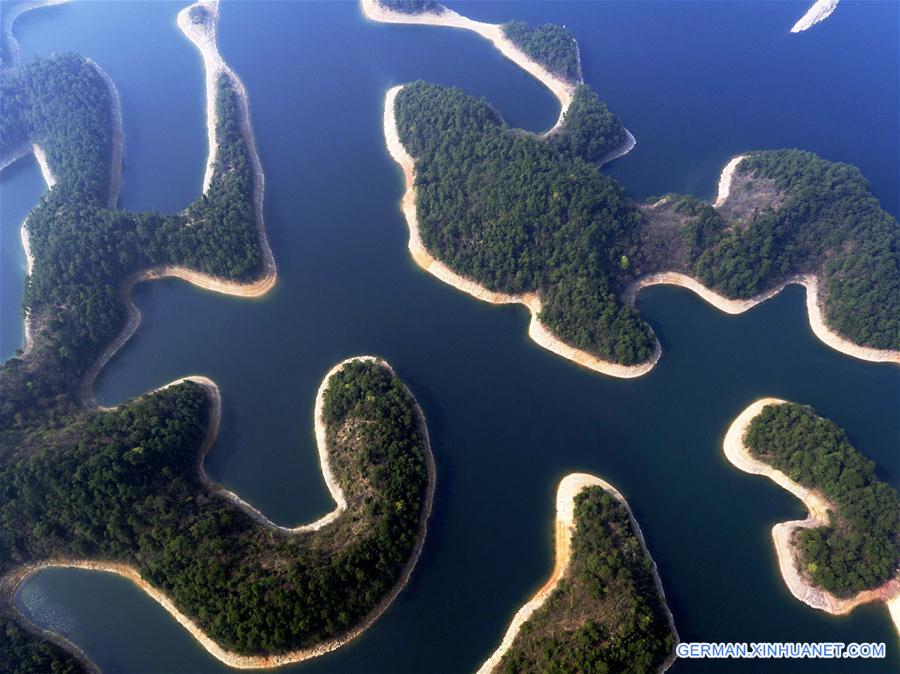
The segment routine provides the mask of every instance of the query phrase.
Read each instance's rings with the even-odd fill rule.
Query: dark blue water
[[[403,179],[384,149],[380,117],[386,88],[416,78],[453,84],[490,101],[514,124],[537,131],[551,125],[559,112],[551,95],[473,34],[434,28],[375,25],[362,20],[354,3],[226,3],[221,10],[220,50],[247,85],[266,181],[266,220],[279,271],[279,284],[265,299],[250,301],[220,297],[173,280],[141,285],[134,295],[145,322],[96,382],[99,399],[113,404],[189,373],[207,374],[222,388],[225,410],[220,439],[207,462],[209,473],[284,525],[311,520],[332,507],[319,472],[312,431],[312,402],[321,377],[336,361],[361,352],[387,357],[416,394],[428,418],[438,469],[437,494],[425,549],[412,581],[385,616],[361,638],[332,655],[296,667],[305,671],[461,671],[474,669],[496,646],[513,612],[542,584],[552,565],[553,498],[558,480],[573,469],[593,472],[616,484],[632,505],[660,571],[682,640],[885,641],[891,653],[888,662],[852,662],[852,671],[886,671],[900,660],[897,641],[883,606],[868,606],[837,620],[790,598],[778,574],[769,531],[774,522],[803,515],[801,504],[768,481],[734,471],[721,454],[721,439],[732,418],[756,397],[771,395],[809,403],[847,429],[857,447],[877,461],[883,478],[900,485],[900,377],[896,368],[847,359],[818,342],[807,327],[802,289],[793,288],[741,317],[723,316],[686,291],[659,287],[643,292],[639,303],[663,341],[664,357],[650,375],[633,381],[612,380],[584,371],[529,342],[525,310],[478,303],[416,269],[406,251],[406,228],[398,208]],[[892,117],[898,106],[897,5],[844,2],[829,21],[798,37],[786,32],[806,8],[805,3],[502,3],[452,3],[475,19],[565,22],[580,41],[586,77],[638,137],[638,148],[610,169],[636,196],[683,190],[710,197],[721,167],[735,152],[793,145],[860,165],[884,205],[897,212],[898,136]],[[122,91],[126,130],[125,207],[178,210],[200,190],[205,153],[201,62],[173,25],[179,4],[77,3],[26,17],[19,29],[26,52],[80,51],[100,62]],[[125,580],[71,570],[50,570],[28,582],[19,599],[28,614],[74,638],[106,671],[225,671],[160,608]],[[765,671],[847,671],[846,662],[766,663]],[[36,197],[4,174],[3,251],[8,252],[6,194],[22,195],[22,216]],[[722,671],[722,663],[681,662],[675,671]],[[728,671],[761,671],[755,663],[736,663]]]

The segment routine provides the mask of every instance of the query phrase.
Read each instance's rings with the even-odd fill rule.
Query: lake
[[[382,618],[360,638],[329,656],[283,669],[316,672],[460,672],[473,670],[494,650],[514,612],[541,586],[552,568],[552,522],[556,484],[569,471],[590,471],[608,480],[628,498],[656,561],[682,641],[886,641],[889,660],[852,661],[853,671],[882,672],[900,662],[900,646],[883,605],[867,605],[840,619],[809,608],[789,595],[777,570],[770,532],[773,523],[804,516],[802,504],[768,480],[739,472],[725,461],[720,442],[731,420],[753,399],[770,395],[809,404],[847,430],[855,446],[878,463],[881,478],[900,486],[900,369],[847,358],[821,344],[808,329],[802,288],[794,287],[742,316],[726,316],[683,289],[658,287],[642,291],[638,303],[663,342],[663,358],[649,375],[625,382],[590,373],[540,348],[527,338],[527,311],[479,303],[417,269],[406,250],[407,229],[399,208],[403,176],[385,150],[381,127],[384,90],[418,78],[456,85],[496,106],[511,124],[538,131],[553,125],[559,111],[554,97],[475,34],[439,28],[377,25],[364,20],[355,2],[230,2],[221,7],[219,42],[222,55],[246,83],[266,183],[265,222],[280,274],[276,288],[258,301],[219,296],[174,280],[141,284],[133,294],[144,320],[136,334],[99,375],[95,389],[101,404],[115,404],[190,373],[210,376],[222,389],[224,413],[219,440],[206,462],[208,473],[282,525],[308,522],[333,508],[318,466],[312,423],[314,394],[324,374],[342,358],[367,352],[385,357],[415,393],[427,416],[438,472],[435,502],[423,554],[408,586]],[[887,210],[900,212],[900,136],[895,115],[900,103],[896,2],[842,3],[831,18],[799,36],[787,33],[808,3],[448,2],[449,6],[477,19],[562,23],[580,42],[585,78],[634,133],[639,145],[607,170],[638,198],[673,191],[710,198],[726,160],[747,150],[795,146],[859,165]],[[99,62],[121,89],[125,135],[124,208],[174,211],[184,208],[201,189],[206,151],[202,61],[174,24],[182,4],[161,2],[78,2],[28,13],[16,25],[24,57],[74,50]],[[23,586],[17,601],[28,616],[76,641],[105,672],[226,672],[163,609],[122,578],[58,568],[40,573]],[[36,164],[30,159],[2,174],[0,348],[5,359],[21,346],[22,257],[17,229],[43,190]],[[765,671],[847,671],[848,661],[765,661]],[[679,661],[671,672],[722,672],[718,661]],[[728,662],[728,671],[759,671],[759,662]]]

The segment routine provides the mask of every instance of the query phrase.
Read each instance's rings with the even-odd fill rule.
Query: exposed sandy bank
[[[766,292],[749,299],[739,300],[726,298],[689,276],[675,272],[664,272],[646,276],[631,284],[624,294],[625,301],[633,304],[639,291],[644,288],[656,285],[676,285],[690,290],[721,311],[730,314],[740,314],[773,297],[782,291],[788,285],[803,285],[806,290],[806,305],[809,324],[816,337],[828,346],[846,355],[870,362],[882,362],[900,364],[900,350],[877,349],[856,344],[835,332],[826,325],[820,302],[818,283],[816,275],[798,275],[791,277],[780,285]]]
[[[718,190],[717,197],[713,204],[714,208],[720,208],[728,198],[730,193],[730,189],[737,167],[747,155],[737,155],[727,162],[722,171],[718,183]]]
[[[263,217],[264,177],[250,122],[246,91],[241,81],[220,58],[215,42],[215,27],[218,16],[218,2],[214,0],[202,0],[180,11],[177,20],[179,27],[200,51],[204,61],[207,102],[207,127],[210,149],[204,181],[204,194],[208,188],[218,146],[215,135],[216,121],[216,84],[221,73],[231,78],[238,95],[242,130],[253,169],[254,179],[253,201],[258,233],[258,241],[263,254],[264,273],[255,281],[245,283],[214,276],[178,265],[163,265],[139,271],[129,276],[123,284],[121,292],[128,314],[125,325],[118,335],[104,350],[84,376],[81,387],[81,397],[90,405],[96,405],[92,398],[91,390],[97,375],[117,351],[127,342],[140,324],[141,314],[132,299],[133,287],[139,282],[164,278],[178,278],[209,291],[246,298],[262,297],[275,285],[277,278],[276,266],[266,235]],[[208,23],[194,24],[190,19],[190,8],[201,5],[208,12]],[[122,120],[119,111],[117,119]]]
[[[489,290],[472,280],[459,275],[429,253],[422,242],[418,227],[414,181],[414,160],[406,151],[400,140],[395,117],[395,99],[402,86],[396,86],[388,90],[385,100],[384,115],[384,129],[386,144],[390,155],[403,169],[405,181],[405,192],[401,205],[409,230],[409,249],[414,260],[422,268],[446,283],[480,300],[495,304],[523,304],[531,311],[529,336],[542,347],[592,370],[615,377],[626,378],[638,377],[652,369],[660,354],[658,342],[653,358],[646,363],[634,366],[626,366],[602,360],[589,353],[566,344],[557,337],[537,319],[541,309],[541,299],[535,292],[516,295],[502,293]]]
[[[111,171],[109,187],[108,208],[115,208],[121,183],[123,151],[123,139],[121,107],[118,91],[111,79],[99,65],[89,59],[87,59],[105,81],[110,93],[113,133],[111,157]],[[33,153],[48,189],[52,189],[57,182],[42,147],[37,144],[27,145],[15,159],[25,156],[29,153]],[[29,232],[27,228],[28,216],[20,227],[20,238],[26,260],[26,277],[31,275],[34,267],[34,259],[30,246]],[[29,315],[26,310],[24,321],[24,340],[23,355],[28,355],[32,346],[32,334]],[[50,1],[36,5],[59,4],[69,0],[60,0],[56,2]],[[4,163],[4,168],[12,162]]]
[[[505,36],[501,25],[475,21],[446,8],[440,13],[430,13],[408,14],[387,9],[376,0],[361,0],[361,7],[364,15],[371,20],[384,23],[427,25],[466,29],[474,32],[488,40],[506,57],[546,86],[560,102],[561,110],[557,123],[546,133],[551,133],[560,127],[574,96],[576,85],[557,76],[530,58]]]
[[[211,183],[218,146],[216,135],[217,114],[216,105],[217,81],[222,74],[229,78],[236,92],[239,106],[240,125],[254,173],[254,192],[253,197],[258,233],[258,239],[263,255],[264,274],[259,281],[247,285],[220,279],[186,269],[171,267],[160,268],[154,278],[162,276],[175,276],[207,289],[228,294],[249,297],[262,295],[275,285],[277,277],[276,266],[265,231],[263,207],[265,186],[264,174],[257,150],[249,112],[249,98],[243,82],[224,61],[218,51],[216,40],[216,27],[218,19],[218,0],[200,0],[180,11],[177,17],[178,27],[200,52],[204,63],[207,104],[207,130],[209,151],[203,185],[203,193],[207,192]],[[209,20],[202,23],[192,23],[189,12],[195,7],[200,7],[207,12]]]
[[[114,82],[102,68],[94,61],[86,59],[94,67],[103,79],[108,89],[111,103],[112,135],[112,142],[110,162],[110,178],[108,192],[107,208],[115,209],[121,188],[123,161],[124,139],[121,109],[121,102],[118,90]]]
[[[573,473],[564,477],[558,486],[556,498],[555,541],[555,559],[554,568],[548,580],[514,616],[498,648],[478,670],[478,674],[488,674],[496,669],[504,656],[510,649],[522,626],[527,622],[534,612],[542,606],[556,588],[560,580],[566,575],[571,559],[571,540],[576,529],[575,514],[575,497],[583,490],[589,487],[599,486],[618,500],[628,512],[632,527],[646,556],[652,561],[654,581],[665,608],[670,628],[675,635],[677,644],[678,638],[673,619],[665,600],[665,594],[656,567],[648,550],[641,530],[627,502],[618,490],[602,479],[592,475],[583,473]],[[674,662],[675,654],[673,646],[673,651],[659,670],[664,672]]]
[[[228,666],[246,669],[271,668],[317,657],[338,649],[364,632],[380,617],[406,585],[417,562],[427,533],[427,523],[432,507],[436,476],[436,471],[424,414],[411,392],[425,448],[428,482],[415,545],[395,585],[358,625],[339,636],[315,647],[269,656],[248,656],[226,650],[213,640],[190,618],[181,611],[168,596],[142,578],[135,568],[121,563],[76,559],[54,559],[17,568],[0,581],[1,599],[11,600],[18,588],[28,577],[45,568],[56,567],[80,568],[117,574],[132,581],[171,614],[209,653]],[[388,363],[372,356],[359,356],[344,360],[329,371],[318,389],[315,406],[315,429],[321,468],[328,488],[337,505],[334,511],[310,524],[289,528],[275,524],[235,494],[210,480],[202,462],[216,440],[221,416],[221,396],[216,384],[204,376],[183,377],[156,390],[162,390],[189,379],[205,387],[212,403],[208,432],[198,454],[197,465],[201,479],[209,490],[228,499],[244,510],[263,526],[291,534],[298,534],[317,530],[335,520],[346,508],[346,500],[332,473],[327,449],[326,426],[322,417],[324,392],[331,377],[347,364],[354,361],[375,361],[394,373]]]
[[[798,33],[806,30],[827,18],[834,12],[837,7],[839,0],[817,0],[803,16],[795,24],[790,31],[792,33]]]
[[[726,433],[723,443],[724,452],[729,462],[744,472],[766,476],[802,501],[809,512],[807,519],[778,523],[771,529],[781,574],[791,594],[812,608],[822,610],[834,615],[843,615],[852,611],[856,606],[872,601],[883,601],[887,603],[895,627],[900,635],[900,578],[894,578],[878,588],[861,592],[849,598],[839,598],[824,590],[809,583],[797,569],[796,551],[791,543],[792,536],[797,529],[824,526],[829,524],[828,510],[836,510],[822,495],[795,482],[782,472],[754,458],[744,443],[744,437],[751,421],[768,405],[786,403],[777,398],[763,398],[752,403],[734,420]]]
[[[806,292],[806,304],[809,323],[815,336],[828,346],[846,355],[872,362],[884,362],[900,364],[900,350],[880,349],[859,345],[835,332],[825,322],[817,275],[800,274],[790,277],[780,285],[749,299],[730,299],[705,286],[694,278],[678,272],[663,272],[642,277],[630,285],[623,294],[624,301],[633,305],[640,289],[656,285],[676,285],[690,290],[721,311],[730,314],[740,314],[775,296],[787,286],[793,284],[805,286]],[[720,209],[729,197],[733,178],[740,163],[748,155],[738,155],[730,160],[723,169],[718,184],[718,194],[713,206]],[[659,206],[666,202],[668,197],[664,197],[650,207]]]
[[[408,14],[387,9],[376,0],[360,0],[363,13],[369,19],[377,22],[388,23],[428,25],[466,29],[474,32],[488,40],[506,57],[539,81],[551,91],[560,103],[560,114],[554,126],[543,134],[545,136],[555,132],[562,126],[565,115],[573,99],[578,84],[582,83],[580,48],[575,43],[578,62],[578,82],[572,83],[552,73],[539,63],[533,60],[504,35],[502,24],[497,24],[475,21],[446,8],[440,13]],[[620,147],[613,150],[597,164],[602,165],[630,152],[636,145],[636,138],[626,129],[626,139]]]

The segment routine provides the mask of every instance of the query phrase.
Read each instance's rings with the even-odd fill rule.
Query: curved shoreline
[[[118,90],[114,82],[99,64],[90,59],[86,59],[88,63],[94,67],[106,84],[110,96],[112,129],[113,134],[111,150],[110,167],[110,178],[108,190],[107,207],[115,210],[121,187],[122,179],[124,144],[124,138],[121,108],[121,101]]]
[[[793,596],[812,608],[824,611],[836,616],[848,614],[859,605],[873,601],[884,601],[887,605],[895,628],[900,635],[900,577],[895,577],[877,588],[862,591],[848,598],[839,598],[821,588],[814,586],[802,577],[797,568],[795,550],[790,540],[797,529],[828,526],[830,522],[828,512],[837,510],[820,494],[795,482],[782,472],[758,460],[751,455],[743,439],[749,425],[763,410],[767,405],[785,404],[784,400],[773,398],[762,398],[752,403],[735,418],[727,431],[723,441],[723,450],[728,461],[741,471],[767,477],[803,502],[808,511],[806,519],[776,523],[771,530],[781,575],[788,589]]]
[[[390,156],[403,170],[405,185],[401,206],[409,231],[408,247],[415,263],[424,270],[446,283],[482,301],[497,304],[523,304],[531,313],[528,334],[531,339],[543,348],[596,372],[619,378],[636,378],[651,371],[661,356],[661,346],[657,337],[653,354],[649,360],[633,367],[602,360],[594,355],[565,343],[538,320],[542,305],[538,293],[509,294],[490,290],[450,269],[447,265],[430,254],[422,241],[417,218],[415,182],[415,162],[400,141],[395,114],[395,98],[404,85],[397,85],[388,90],[385,97],[383,125],[386,145]],[[900,350],[885,350],[857,345],[827,327],[819,302],[818,280],[815,275],[795,275],[773,289],[746,300],[729,299],[708,288],[692,277],[676,272],[663,272],[642,277],[628,286],[623,293],[623,301],[633,306],[641,289],[655,285],[676,285],[689,289],[721,311],[731,314],[739,314],[776,295],[789,284],[801,284],[807,289],[807,312],[811,328],[816,336],[828,346],[846,355],[872,362],[886,362],[900,364]],[[740,155],[731,159],[723,169],[718,185],[718,195],[714,206],[719,207],[727,200],[737,167],[746,155]]]
[[[674,285],[690,290],[720,311],[733,315],[740,314],[777,295],[788,285],[802,285],[806,291],[806,304],[808,321],[813,334],[827,346],[845,355],[869,362],[900,364],[900,350],[879,349],[858,345],[833,331],[826,324],[819,300],[818,279],[816,275],[804,274],[792,276],[776,287],[749,299],[739,300],[727,298],[708,288],[692,277],[676,272],[662,272],[640,278],[628,287],[623,296],[626,302],[633,305],[640,290],[656,285]]]
[[[789,32],[795,34],[807,30],[816,24],[828,18],[834,12],[837,7],[839,0],[817,0],[801,18],[795,23]]]
[[[247,154],[253,167],[254,186],[253,197],[259,244],[263,254],[264,275],[259,281],[249,284],[241,284],[173,266],[167,267],[167,276],[176,276],[207,289],[243,296],[255,296],[263,294],[275,284],[277,277],[277,269],[267,236],[264,221],[264,209],[265,177],[259,157],[249,111],[249,97],[243,82],[224,61],[218,51],[216,27],[218,19],[218,0],[199,0],[178,13],[176,22],[180,30],[199,51],[204,64],[206,92],[207,131],[209,150],[203,184],[203,194],[207,192],[211,183],[218,146],[216,135],[217,118],[216,101],[217,83],[220,75],[225,74],[233,85],[238,101],[241,131],[245,141]],[[190,19],[190,11],[195,7],[200,7],[208,13],[209,21],[202,24],[194,24]],[[256,288],[248,293],[238,292],[238,288],[254,288],[265,286],[263,290]]]
[[[544,348],[589,369],[618,378],[633,378],[643,375],[653,367],[661,355],[661,349],[657,340],[653,357],[645,363],[634,366],[627,366],[603,360],[587,352],[566,344],[538,320],[542,305],[539,295],[533,292],[515,295],[488,290],[474,281],[454,272],[444,263],[436,259],[428,252],[421,239],[417,220],[414,161],[400,141],[395,115],[395,99],[403,84],[388,89],[385,99],[383,126],[387,148],[390,155],[403,171],[405,182],[405,192],[400,205],[409,229],[408,247],[416,264],[442,281],[480,300],[495,304],[521,304],[527,307],[531,314],[528,333],[531,339]]]
[[[424,413],[405,383],[401,383],[413,402],[425,449],[427,484],[418,526],[416,543],[394,586],[357,625],[343,634],[310,648],[264,656],[248,656],[226,650],[205,633],[193,620],[182,612],[166,594],[146,581],[135,568],[127,564],[81,559],[63,558],[22,565],[0,580],[0,585],[11,600],[24,581],[44,568],[78,568],[112,573],[130,580],[159,604],[213,656],[230,667],[249,669],[276,667],[313,658],[332,652],[362,634],[382,615],[407,584],[420,555],[427,533],[427,523],[432,509],[436,480],[436,470]],[[333,477],[327,450],[326,426],[322,417],[324,393],[331,378],[347,364],[356,361],[375,361],[396,377],[394,370],[385,360],[372,356],[359,356],[345,359],[328,371],[318,390],[314,409],[316,435],[321,469],[330,493],[337,503],[335,510],[310,524],[288,528],[273,523],[258,510],[224,487],[211,481],[203,467],[204,460],[216,439],[221,418],[221,397],[217,384],[203,376],[184,377],[156,389],[152,393],[189,380],[204,387],[212,404],[207,434],[198,452],[197,467],[202,483],[213,493],[228,499],[265,527],[293,534],[318,530],[338,517],[347,508],[343,492]],[[61,643],[77,647],[61,636]],[[99,408],[106,411],[115,408]]]
[[[426,25],[465,29],[476,33],[493,44],[500,53],[536,79],[551,91],[560,104],[560,112],[556,122],[550,129],[537,135],[546,137],[558,131],[563,125],[565,115],[573,100],[578,85],[583,84],[580,51],[577,41],[572,38],[575,44],[579,75],[577,81],[569,82],[552,73],[539,63],[533,60],[505,35],[502,24],[494,24],[473,20],[445,7],[441,13],[424,12],[417,14],[408,14],[387,9],[377,0],[359,0],[363,16],[374,22],[415,25]],[[600,166],[628,154],[637,144],[636,138],[625,128],[626,138],[619,147],[612,150],[596,164]]]
[[[802,285],[806,290],[806,305],[809,324],[815,336],[827,346],[845,355],[871,362],[883,362],[900,364],[900,349],[880,349],[859,345],[834,331],[826,324],[819,296],[818,277],[814,274],[796,274],[788,277],[782,284],[748,299],[729,299],[704,285],[696,279],[680,272],[669,271],[652,274],[639,278],[627,287],[623,294],[623,301],[634,306],[639,290],[656,285],[675,285],[690,290],[722,312],[734,315],[742,313],[777,295],[788,285]],[[723,168],[718,183],[717,197],[712,205],[717,209],[723,206],[730,195],[731,186],[739,164],[749,155],[741,154],[730,159]],[[664,197],[649,207],[661,206],[668,198]]]
[[[2,37],[8,48],[11,61],[8,66],[3,65],[4,68],[14,68],[18,67],[20,59],[20,51],[18,42],[13,33],[13,26],[17,18],[28,12],[42,7],[63,4],[70,0],[33,0],[30,2],[22,2],[6,12],[3,18]],[[3,164],[1,168],[5,168],[12,160]]]
[[[277,282],[277,269],[266,233],[263,215],[264,187],[264,175],[257,151],[250,118],[247,94],[243,83],[221,58],[217,49],[215,26],[218,19],[218,0],[199,0],[180,11],[177,17],[177,26],[200,52],[204,63],[207,104],[207,127],[209,150],[203,192],[208,191],[218,146],[215,134],[217,121],[216,100],[217,83],[220,73],[228,76],[234,85],[239,103],[241,128],[253,168],[254,182],[253,202],[259,242],[263,256],[263,274],[254,282],[238,282],[207,274],[179,265],[161,265],[138,271],[125,279],[120,292],[127,311],[127,319],[121,331],[104,350],[85,374],[80,387],[81,397],[88,406],[98,407],[92,395],[93,384],[100,371],[130,338],[140,325],[141,313],[132,300],[133,288],[137,283],[166,278],[177,278],[208,291],[244,298],[256,298],[265,295]],[[208,12],[208,23],[194,24],[190,19],[190,10],[198,5]],[[122,120],[120,110],[117,119]]]
[[[559,101],[561,109],[557,122],[544,135],[552,133],[562,125],[564,116],[573,99],[577,83],[571,83],[553,74],[543,66],[530,58],[505,35],[501,25],[475,21],[446,8],[440,13],[425,12],[417,14],[408,14],[387,9],[376,0],[360,0],[362,13],[367,19],[381,23],[425,25],[465,29],[476,33],[493,44],[500,53],[547,87]]]
[[[535,611],[545,603],[567,571],[571,560],[571,540],[576,528],[575,517],[575,498],[584,489],[595,486],[599,486],[619,501],[626,509],[634,532],[645,554],[652,564],[654,582],[666,612],[669,626],[675,637],[672,651],[658,671],[665,672],[676,658],[675,647],[679,639],[658,573],[656,564],[650,554],[641,530],[626,500],[617,489],[601,478],[585,473],[571,473],[561,480],[557,489],[555,528],[555,558],[553,571],[544,585],[516,612],[499,646],[478,670],[478,674],[489,674],[495,670],[514,642],[519,631]]]
[[[93,67],[105,82],[110,94],[112,127],[113,135],[112,140],[109,190],[107,208],[114,209],[118,200],[122,177],[123,153],[124,141],[120,99],[117,87],[105,71],[94,61],[87,59],[88,63]],[[48,190],[52,189],[57,182],[42,147],[36,143],[25,147],[22,152],[4,164],[1,170],[15,161],[29,154],[33,154],[38,164],[41,173]],[[32,274],[34,263],[34,258],[30,245],[29,233],[27,229],[28,215],[20,226],[20,238],[26,261],[26,278]],[[29,314],[26,310],[24,321],[24,343],[22,355],[30,353],[32,345],[32,333]],[[35,7],[65,3],[69,0],[48,1]]]

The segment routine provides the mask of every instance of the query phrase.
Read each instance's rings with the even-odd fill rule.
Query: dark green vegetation
[[[581,82],[581,75],[577,44],[567,28],[549,23],[534,28],[522,21],[514,20],[503,25],[504,34],[533,60],[541,64],[552,73],[572,83]]]
[[[720,210],[689,196],[670,195],[658,206],[638,206],[593,164],[621,142],[625,129],[588,87],[580,87],[562,128],[545,140],[508,127],[493,109],[453,88],[418,82],[403,87],[397,98],[396,111],[400,139],[416,161],[417,206],[422,240],[435,257],[491,290],[510,293],[538,292],[544,305],[539,320],[566,342],[610,361],[628,365],[646,361],[655,349],[652,331],[621,297],[630,283],[649,272],[676,271],[693,276],[728,297],[745,298],[767,290],[798,274],[817,274],[822,279],[824,310],[829,325],[858,344],[880,348],[900,348],[900,226],[881,208],[857,169],[793,149],[755,153],[740,165],[728,201]]]
[[[900,550],[900,499],[894,488],[877,479],[874,463],[853,448],[844,432],[832,422],[817,416],[810,407],[792,403],[767,406],[749,425],[744,441],[753,456],[781,471],[797,483],[821,493],[835,508],[829,526],[798,530],[795,535],[800,557],[800,568],[816,585],[838,596],[846,596],[878,586],[896,574]]]
[[[445,10],[442,4],[433,0],[378,0],[379,4],[390,10],[408,14],[435,13],[441,13]]]
[[[781,207],[773,211],[759,203],[759,211],[741,227],[715,232],[703,253],[696,257],[695,268],[702,281],[733,297],[751,297],[793,273],[818,273],[825,289],[825,309],[831,326],[857,343],[880,348],[897,348],[900,343],[900,229],[896,220],[881,208],[860,171],[855,166],[828,162],[810,153],[792,150],[753,154],[739,166],[739,171],[762,181],[770,181],[781,196]]]
[[[629,364],[648,360],[655,346],[652,333],[633,308],[621,304],[617,289],[630,278],[628,260],[634,253],[633,235],[641,216],[616,184],[581,157],[570,154],[571,148],[590,147],[590,139],[566,140],[567,135],[548,143],[534,136],[510,130],[494,110],[456,89],[419,82],[404,87],[397,96],[396,115],[401,140],[416,161],[417,206],[422,238],[429,250],[452,268],[494,290],[516,293],[539,291],[543,302],[541,321],[569,343],[614,361]]]
[[[3,122],[25,128],[29,137],[44,149],[57,182],[28,217],[27,225],[35,265],[26,287],[25,302],[32,320],[34,345],[29,358],[8,360],[0,374],[0,422],[5,446],[17,432],[47,417],[66,414],[77,405],[73,396],[78,383],[105,346],[122,330],[127,311],[119,291],[128,275],[152,266],[177,264],[231,280],[251,280],[263,270],[253,203],[253,175],[240,127],[240,114],[235,93],[227,77],[220,80],[217,101],[219,119],[216,131],[219,146],[211,188],[181,214],[165,215],[153,212],[134,213],[108,208],[113,135],[110,92],[96,68],[79,56],[68,54],[34,62],[17,74],[4,75],[5,84],[17,93],[8,108],[5,103]]]
[[[331,379],[324,404],[332,469],[350,504],[348,513],[316,532],[292,535],[263,525],[226,498],[210,492],[197,473],[197,453],[206,434],[210,403],[202,386],[189,382],[144,396],[111,412],[88,411],[79,401],[79,383],[101,351],[122,328],[127,313],[119,290],[129,275],[155,265],[179,264],[232,280],[251,280],[262,268],[253,203],[254,180],[240,124],[239,101],[229,79],[219,80],[216,164],[209,190],[181,214],[133,213],[107,208],[113,137],[110,92],[95,67],[76,55],[61,55],[3,75],[13,93],[3,119],[43,147],[57,182],[30,215],[27,224],[35,265],[25,293],[35,341],[30,352],[3,365],[0,382],[0,578],[23,565],[48,559],[73,558],[120,562],[133,566],[226,649],[246,654],[267,654],[307,648],[346,632],[372,612],[396,584],[419,539],[428,496],[427,446],[413,399],[387,368],[375,363],[350,363]],[[0,597],[0,662],[21,663],[27,672],[74,666],[69,659],[14,624],[15,612],[8,595]]]
[[[4,674],[74,674],[83,670],[81,663],[72,655],[53,643],[42,641],[26,631],[10,620],[5,619],[0,612],[0,665]]]
[[[655,584],[653,565],[636,536],[626,507],[601,487],[589,487],[576,496],[576,528],[572,540],[572,553],[569,570],[548,599],[522,627],[512,646],[500,663],[501,671],[511,673],[625,672],[640,673],[658,671],[674,648],[675,636],[669,625],[663,600]]]
[[[124,562],[137,568],[145,579],[162,590],[224,648],[246,654],[277,653],[313,646],[347,631],[369,614],[396,584],[417,543],[428,496],[427,447],[414,401],[400,381],[381,363],[353,361],[330,379],[324,401],[330,462],[349,505],[348,512],[316,532],[290,534],[265,527],[228,499],[211,493],[196,473],[197,450],[205,435],[209,403],[203,388],[191,381],[146,396],[113,412],[86,414],[65,429],[45,434],[42,448],[20,457],[7,457],[0,469],[0,575],[28,561],[73,557]]]
[[[625,127],[589,86],[582,84],[577,87],[572,101],[564,116],[564,125],[551,136],[551,144],[553,148],[570,157],[580,157],[589,162],[596,163],[602,161],[626,142],[627,134]]]

